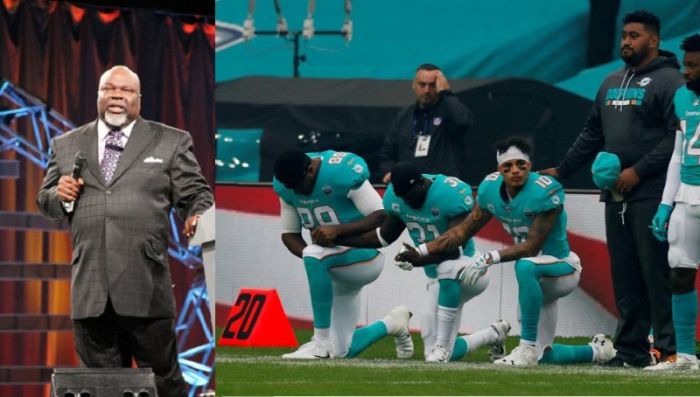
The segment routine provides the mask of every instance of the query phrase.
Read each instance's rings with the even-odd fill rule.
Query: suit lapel
[[[111,182],[114,183],[134,162],[145,149],[154,137],[155,135],[146,122],[145,123],[140,117],[136,122],[132,130],[129,138],[120,158]]]
[[[87,167],[94,176],[103,186],[106,185],[100,167],[98,155],[98,142],[97,121],[95,121],[87,128],[83,132],[79,142],[80,151],[86,153],[87,161]]]

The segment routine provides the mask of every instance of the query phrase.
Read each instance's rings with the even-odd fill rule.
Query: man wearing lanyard
[[[395,162],[408,161],[414,163],[420,172],[425,173],[450,175],[463,179],[465,175],[466,163],[466,134],[473,121],[472,112],[450,91],[449,83],[439,68],[432,64],[423,64],[417,68],[412,87],[416,97],[415,103],[399,112],[390,131],[386,137],[380,153],[380,166],[384,183],[390,182],[390,171]]]

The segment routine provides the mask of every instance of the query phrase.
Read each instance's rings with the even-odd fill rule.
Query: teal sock
[[[466,340],[462,338],[457,337],[454,345],[450,361],[456,361],[462,358],[467,354],[468,350],[468,344]]]
[[[329,328],[330,324],[333,299],[333,291],[332,282],[326,266],[316,258],[304,257],[304,264],[308,281],[311,300],[311,304],[313,313],[313,322],[315,328]]]
[[[698,303],[697,290],[692,291],[684,294],[672,294],[672,316],[676,334],[676,344],[677,352],[691,355],[695,355],[695,348],[696,343],[695,339],[696,321],[698,313]]]
[[[388,335],[388,331],[383,321],[377,321],[369,325],[355,330],[352,337],[352,341],[348,351],[345,357],[350,358],[356,357],[358,355],[378,340]]]
[[[438,304],[441,306],[451,308],[456,308],[459,306],[461,293],[460,288],[460,283],[455,279],[442,279],[438,280],[440,288],[439,287]]]
[[[593,348],[588,345],[571,345],[553,344],[550,349],[546,349],[542,359],[540,359],[539,363],[546,364],[561,364],[584,363],[589,363],[593,361]]]
[[[553,277],[557,277],[572,273],[574,270],[572,266],[564,262],[558,262],[553,264],[543,265],[538,265],[528,260],[520,260],[516,261],[515,267],[519,290],[518,297],[520,305],[522,329],[521,334],[521,340],[532,341],[537,341],[537,327],[539,320],[539,315],[543,301],[543,295],[539,280],[542,276]]]

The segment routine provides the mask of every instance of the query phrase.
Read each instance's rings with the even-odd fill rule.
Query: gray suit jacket
[[[168,262],[169,210],[174,207],[182,219],[202,213],[213,204],[213,196],[192,151],[192,139],[188,132],[139,118],[133,128],[110,184],[105,183],[98,160],[97,121],[85,125],[53,139],[51,143],[52,156],[37,199],[38,206],[44,217],[58,221],[68,216],[73,246],[71,292],[71,317],[75,320],[99,316],[103,311],[109,296],[117,314],[125,316],[146,317],[174,317],[175,305]],[[85,184],[71,215],[65,212],[56,194],[57,183],[61,176],[71,174],[77,150],[87,154],[87,163],[82,173]]]

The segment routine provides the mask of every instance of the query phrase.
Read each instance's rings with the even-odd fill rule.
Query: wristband
[[[390,245],[387,241],[384,240],[380,232],[380,227],[378,227],[375,229],[379,241],[382,247],[386,247]]]
[[[492,264],[497,264],[501,262],[501,258],[499,252],[496,250],[494,250],[487,253],[490,255]]]
[[[421,256],[428,256],[429,254],[427,247],[428,246],[424,243],[423,243],[417,247],[419,252]]]

